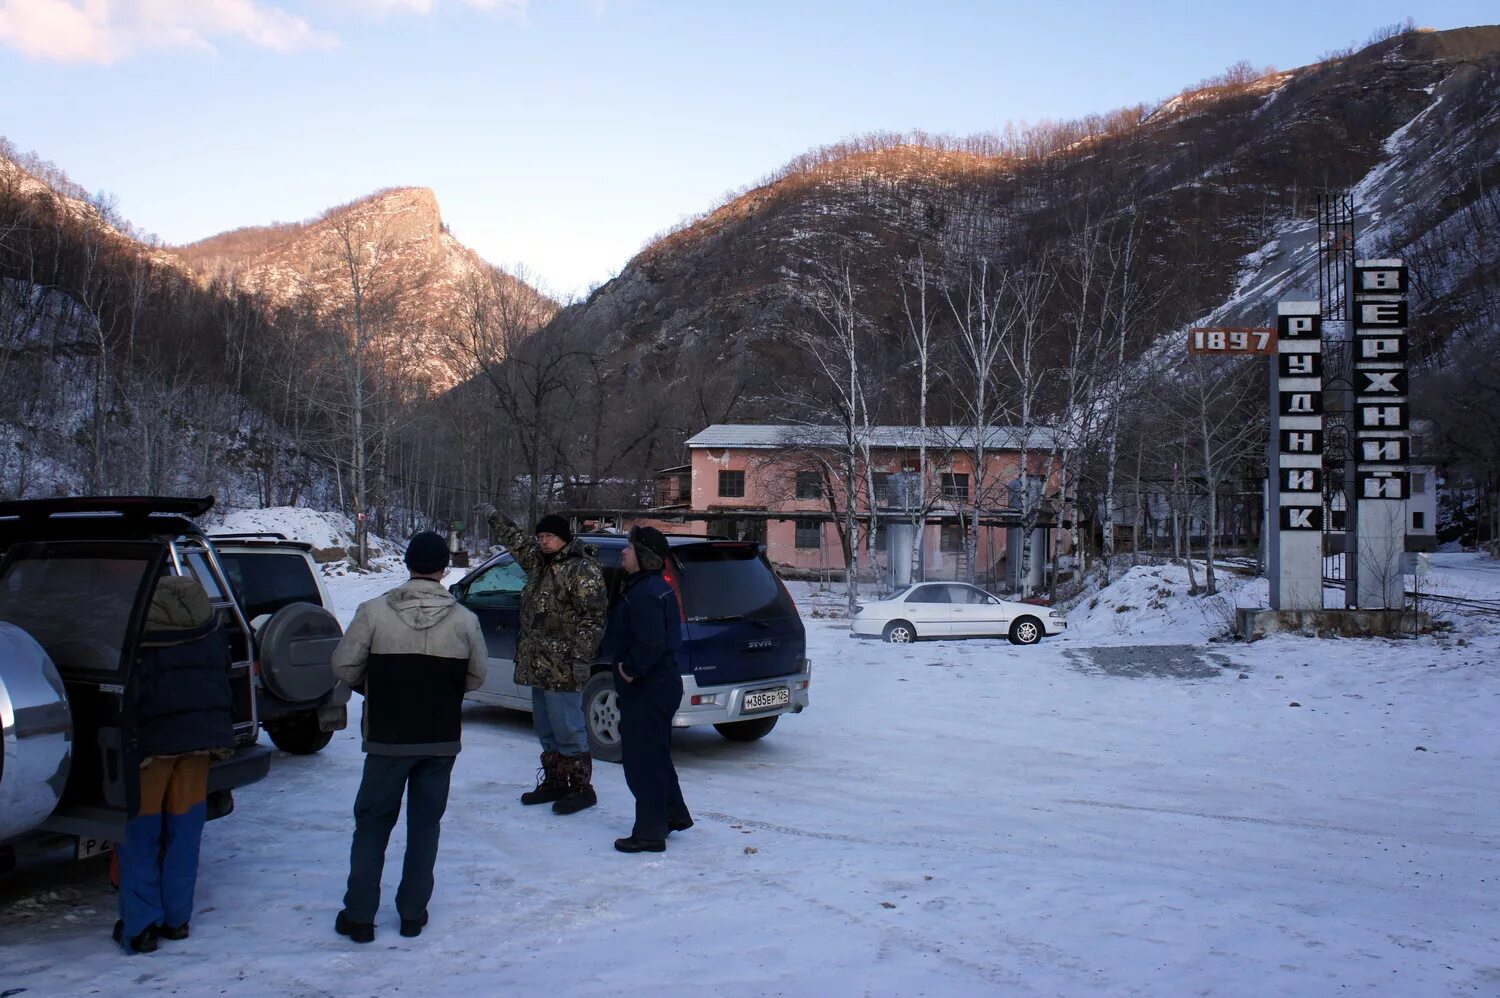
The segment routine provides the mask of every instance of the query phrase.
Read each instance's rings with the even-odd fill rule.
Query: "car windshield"
[[[43,646],[60,670],[119,672],[122,665],[122,655],[133,611],[150,563],[143,559],[90,557],[17,557],[0,580],[0,618],[23,629]]]
[[[672,554],[680,573],[684,609],[689,620],[702,621],[744,617],[752,619],[794,615],[796,611],[774,573],[755,546],[742,544],[693,544],[672,549]]]
[[[504,554],[492,565],[485,569],[467,584],[465,598],[474,600],[503,601],[515,602],[525,586],[527,575],[511,554]]]
[[[300,552],[284,552],[268,550],[253,552],[220,552],[220,561],[247,620],[269,615],[294,602],[305,602],[321,606],[322,600],[316,580],[306,560]]]

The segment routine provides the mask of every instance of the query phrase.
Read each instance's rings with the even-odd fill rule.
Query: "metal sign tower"
[[[1355,261],[1355,217],[1352,193],[1342,191],[1319,194],[1317,212],[1318,224],[1317,263],[1319,300],[1322,319],[1323,388],[1324,398],[1323,500],[1326,514],[1323,520],[1324,576],[1345,581],[1345,607],[1358,606],[1358,571],[1352,571],[1357,550],[1358,508],[1356,438],[1353,423],[1354,393],[1352,336],[1349,324],[1349,280]]]

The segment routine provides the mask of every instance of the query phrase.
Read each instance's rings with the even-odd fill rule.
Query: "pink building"
[[[845,446],[842,427],[715,424],[686,441],[692,463],[658,473],[657,502],[663,520],[681,518],[689,532],[706,532],[761,541],[775,565],[795,573],[842,572],[846,564],[840,529],[846,504]],[[918,510],[918,481],[925,478],[927,502],[921,549],[927,578],[965,577],[969,552],[960,513],[971,514],[977,500],[982,524],[976,535],[974,576],[1001,587],[1007,576],[1015,581],[1016,566],[1007,565],[1007,549],[1020,543],[1021,462],[1025,450],[1033,505],[1056,496],[1060,465],[1056,435],[1049,429],[1034,429],[1027,435],[1010,427],[991,427],[986,437],[983,474],[975,474],[973,430],[957,427],[930,427],[927,431],[927,468],[921,469],[918,427],[884,426],[870,430],[869,467],[858,461],[855,509],[861,521],[858,544],[865,546],[871,505],[868,493],[873,478],[878,566],[885,567],[886,535],[892,523],[911,522],[901,509]],[[1033,539],[1034,569],[1046,558],[1052,503],[1043,502],[1042,528]]]

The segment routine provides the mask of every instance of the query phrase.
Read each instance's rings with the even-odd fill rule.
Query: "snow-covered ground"
[[[1176,581],[1144,573],[1104,592],[1073,635],[1024,649],[999,641],[935,642],[906,647],[851,640],[839,621],[808,619],[814,702],[757,744],[731,744],[709,729],[679,732],[674,755],[697,826],[673,836],[665,856],[621,856],[610,844],[631,825],[631,800],[618,766],[596,767],[600,806],[567,818],[515,802],[532,780],[537,751],[525,715],[470,706],[444,834],[430,928],[417,940],[399,938],[391,905],[403,835],[394,834],[377,942],[362,948],[335,935],[361,758],[353,730],[312,759],[277,756],[270,779],[237,793],[237,812],[207,828],[193,937],[149,956],[123,957],[108,938],[115,898],[101,885],[53,892],[34,874],[20,895],[0,884],[0,994],[274,994],[1163,995],[1500,994],[1500,751],[1493,718],[1500,707],[1500,627],[1457,614],[1452,634],[1397,642],[1276,637],[1252,645],[1206,644]],[[1440,555],[1442,577],[1476,595],[1500,591],[1500,566],[1471,555]],[[381,574],[331,580],[341,615],[398,580]],[[1100,609],[1128,626],[1084,626]]]

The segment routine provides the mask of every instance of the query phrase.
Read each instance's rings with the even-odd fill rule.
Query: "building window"
[[[959,474],[943,472],[941,476],[941,483],[944,499],[960,502],[967,502],[969,495],[969,475],[965,473]]]
[[[877,472],[872,474],[874,491],[873,499],[877,505],[887,505],[890,501],[890,473]]]
[[[963,550],[964,530],[959,526],[942,526],[940,536],[940,552],[945,553],[957,553]]]
[[[800,549],[808,549],[815,550],[821,548],[822,530],[822,521],[798,519],[795,523],[795,548]]]
[[[1413,472],[1410,476],[1410,495],[1421,495],[1426,493],[1426,473]]]
[[[1412,512],[1412,530],[1425,530],[1425,512],[1420,511]]]
[[[720,471],[718,475],[719,481],[717,494],[721,497],[728,497],[741,498],[745,496],[745,473],[742,469],[738,471]]]
[[[795,497],[800,500],[817,499],[823,498],[823,485],[820,473],[816,471],[798,471],[795,477]]]
[[[678,476],[677,495],[677,500],[690,502],[692,497],[692,483],[691,474],[683,474]]]

